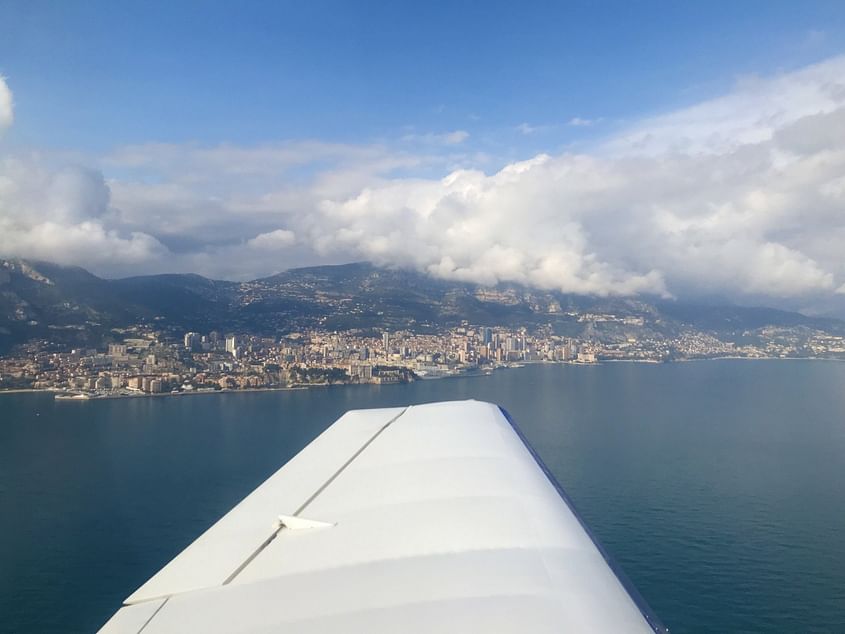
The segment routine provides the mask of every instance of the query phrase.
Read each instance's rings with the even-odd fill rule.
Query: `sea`
[[[405,385],[339,386],[290,391],[212,394],[61,402],[44,393],[0,394],[0,631],[19,633],[96,632],[129,594],[347,410],[471,398],[504,405],[573,500],[578,512],[672,633],[845,633],[845,363],[795,360],[716,360],[667,364],[536,365],[499,370],[490,375],[420,381]]]

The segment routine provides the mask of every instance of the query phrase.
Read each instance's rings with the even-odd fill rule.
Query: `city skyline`
[[[480,373],[524,363],[666,362],[716,358],[773,359],[842,359],[845,354],[845,322],[762,308],[690,305],[677,302],[582,298],[512,286],[488,287],[432,281],[423,275],[364,264],[307,268],[266,279],[240,283],[210,281],[196,276],[153,276],[107,281],[78,269],[0,260],[0,282],[8,289],[5,331],[0,334],[0,390],[31,389],[54,391],[62,398],[93,398],[233,389],[275,389],[339,383],[383,383]]]

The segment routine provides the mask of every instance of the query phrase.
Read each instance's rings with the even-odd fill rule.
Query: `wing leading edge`
[[[561,489],[506,414],[493,404],[463,400],[402,408],[349,411],[133,594],[103,628],[102,633],[267,632],[288,628],[300,632],[613,632],[664,632],[629,585],[623,582],[578,517]]]

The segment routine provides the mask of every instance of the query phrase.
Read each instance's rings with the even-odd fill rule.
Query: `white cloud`
[[[444,141],[449,144],[458,144],[462,143],[468,139],[470,135],[467,131],[463,130],[457,130],[452,132],[445,134],[444,137]]]
[[[470,136],[469,132],[462,130],[455,130],[450,132],[440,133],[431,133],[419,134],[413,133],[402,136],[403,141],[408,142],[419,143],[431,145],[458,145],[464,143]]]
[[[109,191],[100,172],[77,166],[51,168],[35,157],[0,159],[0,254],[55,261],[66,264],[84,264],[88,266],[130,271],[134,265],[148,266],[153,259],[166,256],[166,250],[154,237],[135,229],[121,230],[109,220]]]
[[[559,131],[567,126],[574,127],[588,128],[602,121],[602,118],[589,119],[578,117],[573,117],[564,124],[556,124],[534,125],[524,122],[516,126],[515,129],[522,134],[529,136],[539,133],[545,133]]]
[[[343,201],[323,202],[320,218],[309,221],[312,243],[323,252],[352,252],[379,262],[416,266],[443,277],[484,282],[515,281],[572,292],[604,294],[663,293],[681,290],[786,296],[830,290],[834,275],[821,263],[797,247],[801,234],[776,237],[810,210],[791,201],[812,191],[810,183],[785,181],[783,171],[759,160],[757,165],[736,158],[755,173],[721,174],[732,167],[727,159],[606,159],[566,154],[513,164],[490,176],[471,171],[456,172],[439,181],[395,181]],[[842,268],[836,259],[825,262],[828,268]],[[839,175],[832,165],[827,176]]]
[[[14,117],[13,98],[12,92],[7,83],[4,77],[0,74],[0,131],[7,127],[11,126]]]
[[[236,278],[259,277],[298,264],[367,258],[383,264],[411,266],[439,277],[482,282],[514,281],[571,292],[605,294],[657,293],[679,295],[700,293],[769,298],[830,297],[845,287],[845,82],[845,57],[769,78],[743,79],[729,94],[676,111],[640,120],[586,152],[536,156],[487,173],[473,168],[477,160],[455,148],[468,140],[466,131],[406,136],[396,142],[356,146],[315,141],[289,142],[252,147],[155,144],[120,148],[89,163],[99,169],[58,166],[42,155],[0,157],[0,252],[77,263],[110,273],[175,270]],[[539,128],[525,123],[517,129],[528,135]]]
[[[166,256],[166,251],[155,238],[140,232],[133,232],[121,236],[117,231],[107,229],[99,222],[89,221],[73,224],[64,224],[46,221],[26,227],[15,226],[5,221],[0,221],[0,253],[13,253],[20,257],[52,261],[65,264],[83,263],[87,266],[121,271],[130,275],[135,265],[145,267],[136,271],[146,270],[154,259]]]
[[[278,229],[273,231],[260,234],[248,241],[248,245],[256,249],[269,250],[276,250],[291,246],[295,243],[295,234],[291,231],[282,229]]]
[[[808,116],[829,112],[842,106],[845,99],[845,56],[839,56],[799,70],[769,78],[752,76],[741,78],[731,93],[673,112],[644,119],[622,134],[609,140],[604,149],[618,154],[655,155],[669,152],[690,153],[728,153],[741,146],[770,140],[777,129]]]

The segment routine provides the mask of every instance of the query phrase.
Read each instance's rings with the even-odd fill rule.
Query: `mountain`
[[[537,290],[514,284],[501,284],[494,287],[436,279],[412,270],[377,267],[368,263],[299,268],[248,282],[215,281],[198,275],[154,275],[111,280],[100,278],[81,268],[20,260],[0,260],[0,354],[20,343],[39,339],[61,345],[100,345],[113,338],[112,329],[147,323],[175,332],[215,330],[273,336],[305,328],[381,330],[409,329],[419,332],[432,332],[464,322],[479,325],[523,327],[549,326],[557,334],[579,337],[618,338],[628,336],[673,336],[688,330],[708,332],[724,340],[741,341],[752,331],[766,327],[820,330],[837,334],[845,333],[845,322],[767,308],[692,305],[646,297],[592,297]],[[601,316],[611,314],[620,319],[609,320]]]

